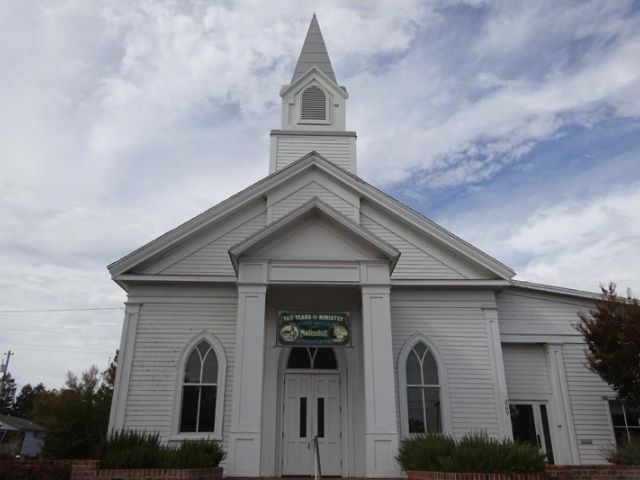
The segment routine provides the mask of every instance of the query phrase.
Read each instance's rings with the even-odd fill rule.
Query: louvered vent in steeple
[[[326,95],[318,86],[310,86],[303,91],[301,99],[301,120],[323,121],[327,120]]]

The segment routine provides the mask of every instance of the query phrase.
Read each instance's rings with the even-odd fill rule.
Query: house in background
[[[397,477],[401,473],[395,457],[400,440],[415,432],[446,432],[458,438],[471,431],[538,444],[554,464],[604,464],[603,450],[634,428],[608,386],[585,367],[585,344],[574,327],[578,312],[591,308],[596,294],[513,280],[515,271],[357,177],[356,132],[346,130],[347,89],[338,83],[314,15],[291,82],[282,87],[282,127],[271,132],[270,175],[109,266],[110,274],[128,294],[120,350],[120,358],[109,428],[158,431],[165,443],[197,438],[219,439],[228,453],[224,474],[236,477],[312,475],[316,439],[324,474],[348,477]]]
[[[13,455],[19,455],[23,457],[37,457],[39,454],[44,444],[45,430],[44,428],[26,419],[4,415],[0,415],[0,452]]]

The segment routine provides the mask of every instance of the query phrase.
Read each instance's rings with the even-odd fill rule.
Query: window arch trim
[[[423,343],[431,353],[436,363],[439,385],[440,409],[442,433],[447,433],[451,434],[450,403],[446,370],[442,355],[430,340],[422,334],[415,332],[403,345],[399,353],[396,367],[398,381],[401,424],[401,435],[406,438],[410,435],[408,418],[407,395],[406,366],[409,355],[418,343]]]
[[[225,393],[227,364],[226,353],[222,344],[218,338],[210,332],[204,331],[193,337],[184,347],[181,352],[176,365],[176,372],[172,427],[170,440],[208,439],[215,440],[222,440],[223,430]],[[197,346],[203,340],[207,341],[210,345],[213,352],[216,356],[218,364],[218,372],[216,396],[215,417],[215,424],[213,432],[180,432],[180,423],[182,408],[183,382],[186,364],[191,353]]]

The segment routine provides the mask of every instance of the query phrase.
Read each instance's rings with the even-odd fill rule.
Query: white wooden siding
[[[344,215],[357,222],[359,214],[357,206],[351,204],[343,198],[329,190],[315,181],[313,181],[271,206],[271,221],[275,221],[301,206],[315,196]]]
[[[398,375],[404,375],[404,367],[396,364],[402,347],[416,332],[428,338],[442,356],[447,376],[449,399],[442,399],[450,405],[452,434],[458,437],[472,431],[485,431],[490,435],[497,436],[498,430],[494,383],[489,354],[487,329],[481,304],[492,300],[492,294],[483,292],[427,291],[421,290],[393,289],[391,297],[392,331],[394,356],[396,371],[396,391],[398,391]]]
[[[580,337],[574,326],[578,322],[577,312],[589,310],[591,304],[588,300],[576,299],[570,297],[509,288],[495,296],[498,306],[500,329],[502,335],[530,334],[535,335],[570,335]]]
[[[176,387],[177,363],[184,348],[195,336],[205,331],[212,333],[219,339],[225,350],[227,365],[224,410],[223,433],[226,442],[230,423],[234,357],[237,302],[236,290],[232,287],[135,287],[130,294],[130,301],[143,302],[139,315],[131,374],[125,412],[124,428],[157,431],[164,442],[170,437],[174,413],[174,402]]]
[[[290,164],[312,151],[316,151],[329,160],[343,168],[352,171],[354,163],[353,158],[355,150],[355,137],[341,136],[313,136],[291,135],[281,135],[274,138],[275,146],[276,170],[280,170]]]
[[[502,344],[502,350],[509,400],[547,400],[551,395],[551,389],[546,352],[544,346],[535,344]]]
[[[562,348],[570,403],[573,417],[567,420],[573,422],[576,435],[576,440],[581,464],[605,463],[604,452],[614,439],[605,397],[614,395],[609,386],[599,377],[587,369],[582,338],[574,327],[578,320],[577,314],[581,311],[586,311],[593,305],[590,300],[517,288],[509,288],[496,296],[501,334],[512,335],[524,338],[528,335],[534,335],[538,338],[550,337],[549,343],[554,343],[553,337],[559,335],[564,337]],[[507,361],[505,356],[505,369]]]
[[[435,279],[460,279],[464,278],[461,274],[452,269],[430,255],[416,246],[375,221],[371,218],[361,213],[360,220],[361,226],[365,228],[377,236],[381,239],[386,241],[398,249],[402,253],[392,275],[393,279],[403,278],[408,279],[426,278]]]
[[[230,260],[228,252],[229,248],[241,242],[261,229],[265,227],[266,221],[266,212],[258,215],[252,218],[231,231],[224,234],[187,256],[177,261],[173,264],[163,269],[161,273],[166,274],[199,275],[214,275],[218,276],[223,275],[235,276],[232,264]]]
[[[608,385],[602,381],[600,377],[588,370],[586,366],[585,345],[563,345],[563,353],[569,393],[581,464],[589,464],[606,463],[604,456],[604,451],[613,445],[614,440],[606,398],[616,396]]]

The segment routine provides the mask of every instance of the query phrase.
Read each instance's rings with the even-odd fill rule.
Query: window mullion
[[[196,426],[195,431],[199,433],[199,425],[200,409],[201,403],[202,387],[198,385],[198,399],[196,417]]]
[[[424,385],[420,387],[422,402],[423,417],[424,433],[428,433],[427,425],[426,404],[425,392]]]
[[[629,443],[631,440],[630,432],[629,430],[629,426],[626,414],[626,410],[625,405],[623,401],[620,401],[623,414],[625,432]]]

